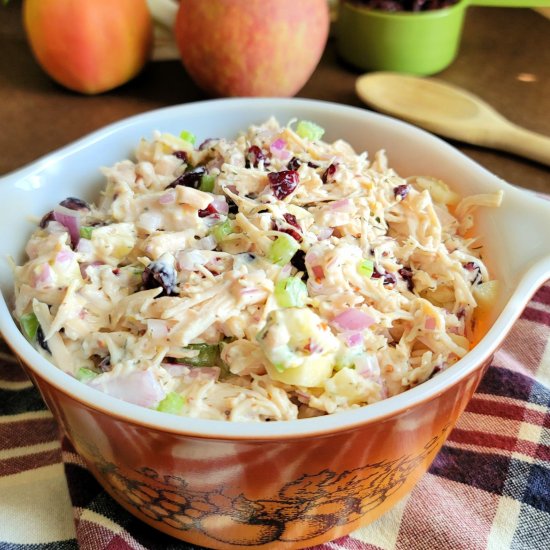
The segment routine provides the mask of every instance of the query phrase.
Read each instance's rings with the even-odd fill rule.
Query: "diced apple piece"
[[[432,198],[435,203],[450,205],[456,205],[460,201],[461,197],[449,188],[445,182],[434,178],[429,177],[419,176],[414,179],[413,184],[417,189],[424,190],[428,190]]]
[[[272,364],[268,364],[267,369],[269,376],[274,380],[287,384],[305,387],[322,387],[325,382],[332,375],[334,355],[312,355],[302,360],[300,367],[290,368],[280,371]]]
[[[479,309],[483,311],[486,311],[493,307],[497,299],[499,288],[499,282],[496,280],[490,280],[473,288],[473,294]]]

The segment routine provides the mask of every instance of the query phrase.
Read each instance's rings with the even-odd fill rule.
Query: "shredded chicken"
[[[189,140],[157,132],[151,141],[141,139],[134,160],[124,160],[103,171],[107,183],[97,207],[69,197],[43,219],[26,246],[28,261],[16,270],[15,315],[37,350],[68,374],[105,393],[142,406],[191,417],[236,421],[288,420],[327,414],[367,405],[405,391],[453,365],[469,351],[478,295],[485,299],[496,286],[480,256],[481,248],[471,234],[477,207],[499,207],[501,194],[461,197],[443,182],[424,176],[403,179],[391,169],[384,151],[377,152],[371,162],[366,152],[358,154],[342,139],[330,144],[321,140],[322,128],[304,121],[281,127],[275,119],[252,127],[235,139],[211,139],[196,148]]]

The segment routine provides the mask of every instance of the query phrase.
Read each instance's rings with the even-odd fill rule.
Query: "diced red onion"
[[[38,273],[35,270],[34,274],[33,287],[38,289],[43,288],[50,286],[53,281],[53,271],[48,263],[45,263],[40,266]]]
[[[149,408],[155,407],[166,395],[162,387],[151,370],[144,371],[134,371],[122,376],[100,376],[92,380],[89,385],[107,394],[131,403]]]
[[[292,155],[286,148],[287,145],[286,141],[280,138],[271,143],[270,147],[270,151],[272,155],[282,160],[288,160]]]
[[[366,378],[375,378],[379,377],[380,373],[380,369],[379,364],[377,358],[374,354],[361,354],[354,360],[355,367],[358,373],[362,376]]]
[[[58,205],[53,212],[54,219],[65,227],[69,233],[73,247],[77,245],[80,239],[80,215],[78,211],[68,209],[68,208]]]
[[[345,331],[347,330],[352,331],[359,331],[367,329],[370,326],[375,323],[375,319],[363,311],[353,308],[349,308],[332,319],[332,324]]]
[[[334,211],[349,212],[352,208],[352,201],[349,199],[343,199],[330,203],[329,208],[329,209]]]
[[[47,224],[45,230],[50,234],[58,234],[62,233],[66,231],[66,227],[60,223],[54,220],[53,220],[48,223]],[[53,217],[53,212],[52,215]]]
[[[160,197],[158,201],[161,204],[165,205],[174,203],[176,199],[176,193],[174,189],[170,189],[162,195]]]
[[[63,250],[56,254],[55,261],[57,263],[67,263],[73,260],[75,256],[75,255],[72,251],[68,250]]]
[[[316,238],[320,241],[328,239],[333,233],[334,229],[329,227],[325,227],[327,228],[322,228],[318,233]]]
[[[434,330],[436,327],[436,319],[433,317],[427,317],[426,321],[425,322],[425,329],[428,330]]]
[[[197,378],[202,378],[214,380],[214,381],[218,379],[220,374],[220,367],[192,367],[189,372],[188,377],[192,379]]]
[[[226,200],[225,196],[221,195],[214,194],[211,204],[219,214],[227,215],[229,211],[229,207]]]
[[[190,367],[183,365],[172,363],[162,363],[162,367],[173,377],[182,377],[188,375],[190,370]]]
[[[310,248],[307,252],[305,256],[305,262],[309,265],[317,264],[320,256],[312,249]]]
[[[363,337],[361,333],[359,332],[351,332],[353,333],[346,334],[345,338],[346,344],[350,347],[354,347],[360,345],[363,341]]]

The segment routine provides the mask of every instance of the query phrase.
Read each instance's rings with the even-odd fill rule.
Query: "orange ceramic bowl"
[[[391,163],[402,176],[421,174],[442,178],[461,194],[505,190],[502,208],[484,211],[477,228],[487,249],[485,259],[501,283],[500,295],[483,338],[463,360],[420,386],[376,404],[335,415],[278,423],[229,423],[172,416],[123,402],[81,384],[45,360],[27,343],[10,316],[13,281],[8,262],[0,264],[0,284],[4,300],[0,301],[0,329],[43,395],[54,415],[101,484],[126,509],[153,527],[186,541],[214,548],[292,549],[314,545],[343,535],[377,518],[411,490],[430,464],[471,397],[491,357],[537,287],[550,275],[550,244],[541,238],[550,228],[550,204],[506,184],[439,139],[410,125],[364,110],[322,102],[292,99],[233,99],[189,104],[147,113],[105,128],[2,179],[0,186],[3,232],[0,254],[22,262],[24,245],[33,228],[28,215],[40,216],[68,194],[92,200],[103,182],[96,168],[129,157],[141,136],[149,137],[154,129],[178,133],[181,128],[192,129],[200,138],[234,136],[237,132],[274,114],[283,124],[294,117],[315,121],[326,129],[326,139],[346,138],[359,150],[386,149]]]

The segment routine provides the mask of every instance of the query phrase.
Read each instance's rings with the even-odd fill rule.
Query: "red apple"
[[[128,81],[138,73],[146,62],[152,42],[152,20],[145,0],[25,0],[23,8],[24,25],[33,54],[44,70],[58,83],[72,90],[88,94],[97,94],[114,88]]]
[[[327,0],[181,0],[174,31],[184,66],[198,85],[211,94],[221,96],[291,96],[297,93],[314,71],[324,50],[329,31],[329,12]]]

